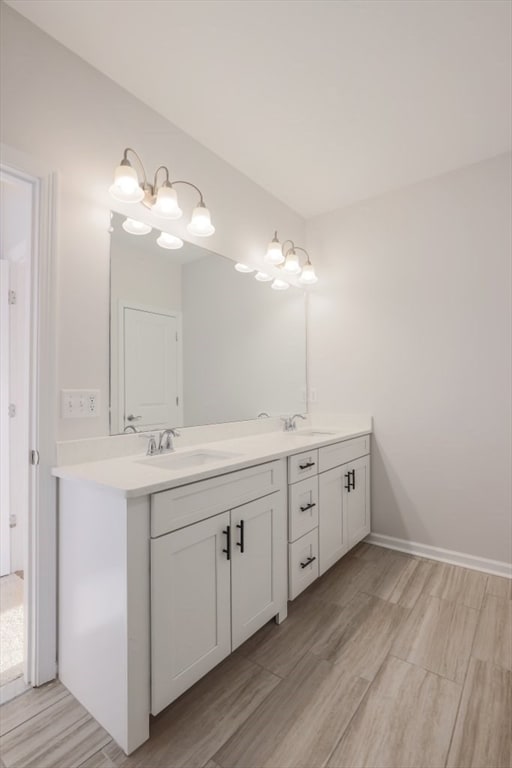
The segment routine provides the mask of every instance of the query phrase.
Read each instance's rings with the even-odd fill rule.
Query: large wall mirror
[[[122,229],[123,216],[113,213],[112,218],[110,261],[111,271],[110,316],[110,434],[121,433],[130,429],[148,430],[166,426],[193,426],[274,416],[304,411],[306,407],[306,319],[304,291],[293,287],[286,291],[271,290],[269,284],[257,282],[253,276],[235,271],[233,261],[188,242],[179,250],[168,250],[157,245],[155,231],[143,236],[129,234]]]

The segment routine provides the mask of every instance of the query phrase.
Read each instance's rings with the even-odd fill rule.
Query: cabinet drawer
[[[151,536],[156,537],[191,524],[279,490],[284,487],[284,463],[278,460],[168,490],[151,495]]]
[[[315,475],[318,473],[318,449],[313,450],[293,455],[288,458],[288,482],[293,483]]]
[[[318,577],[318,529],[315,529],[298,540],[289,545],[289,599],[293,600]]]
[[[319,472],[323,472],[370,453],[370,435],[366,435],[361,437],[351,439],[323,447],[319,449]]]
[[[301,481],[290,486],[289,491],[288,528],[289,541],[294,541],[318,526],[318,475]]]

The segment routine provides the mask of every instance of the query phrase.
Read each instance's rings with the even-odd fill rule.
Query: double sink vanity
[[[61,466],[54,470],[59,482],[59,674],[63,683],[129,754],[149,737],[150,714],[156,715],[271,619],[285,621],[288,603],[370,532],[370,419],[361,418],[346,426],[307,427],[296,431],[268,431],[196,445],[152,456],[134,455]]]

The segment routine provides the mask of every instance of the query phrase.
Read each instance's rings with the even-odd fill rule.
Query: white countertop
[[[177,449],[172,455],[176,457],[203,451],[220,451],[238,455],[227,458],[215,458],[202,465],[175,469],[156,467],[147,462],[151,458],[142,453],[103,460],[55,467],[51,473],[58,478],[89,483],[127,498],[141,496],[171,488],[291,455],[370,433],[367,422],[347,428],[314,426],[314,430],[329,432],[330,434],[307,435],[299,430],[292,432],[279,431],[202,443],[180,450],[178,437]]]

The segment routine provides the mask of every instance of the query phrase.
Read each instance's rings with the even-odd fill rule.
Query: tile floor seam
[[[332,756],[345,735],[361,707],[369,694],[381,668],[391,654],[389,652],[384,659],[372,681],[368,681],[359,674],[358,678],[369,684],[357,707],[355,709],[346,726],[340,736],[336,741],[323,764],[322,764],[321,768],[325,768],[328,764]]]
[[[470,651],[468,657],[463,683],[461,687],[461,690],[453,725],[450,740],[448,747],[444,764],[444,768],[446,768],[448,761],[459,716],[461,705],[469,671],[470,663],[477,633],[478,627],[482,617],[482,607],[478,610],[478,617],[473,634]],[[485,587],[487,588],[488,577],[486,577]],[[482,605],[483,607],[483,599],[482,601]]]
[[[72,698],[72,694],[66,689],[66,692],[55,701],[52,702],[24,720],[18,723],[4,732],[0,736],[0,741],[6,736],[11,733],[19,727],[29,722],[33,719],[54,706],[68,696]],[[11,703],[11,701],[15,701],[15,698],[10,701],[5,703],[6,705]],[[91,719],[93,717],[90,715]],[[29,691],[25,692],[28,693]]]

